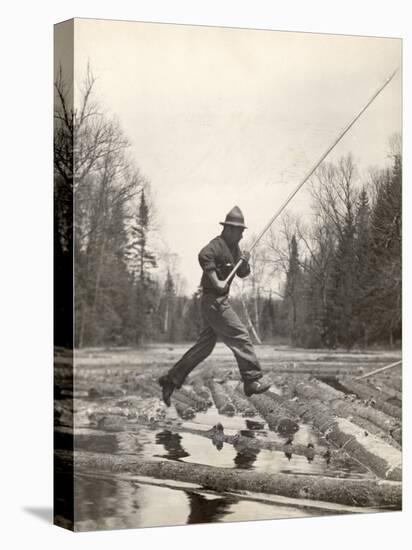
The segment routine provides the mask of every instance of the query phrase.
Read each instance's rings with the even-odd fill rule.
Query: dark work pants
[[[244,382],[256,380],[262,377],[261,369],[248,333],[230,304],[227,296],[223,297],[218,297],[208,294],[204,294],[201,299],[201,307],[203,323],[203,327],[197,341],[169,371],[168,376],[175,386],[180,388],[186,378],[194,368],[211,354],[218,339],[225,343],[232,351],[236,359],[241,377]]]

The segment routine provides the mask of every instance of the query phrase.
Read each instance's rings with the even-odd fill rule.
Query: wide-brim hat
[[[234,206],[226,216],[226,218],[224,222],[218,222],[222,225],[228,225],[237,227],[248,228],[246,227],[243,214],[238,206]]]

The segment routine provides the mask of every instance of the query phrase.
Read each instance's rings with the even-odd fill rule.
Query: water
[[[284,451],[261,449],[243,448],[223,443],[222,447],[216,447],[212,440],[201,436],[183,432],[179,434],[164,430],[156,434],[155,439],[158,446],[162,445],[165,450],[159,449],[154,456],[164,459],[168,459],[223,468],[252,470],[257,472],[270,474],[281,473],[306,474],[320,476],[353,477],[362,477],[364,470],[359,464],[348,459],[341,459],[338,465],[329,463],[323,456],[326,448],[315,447],[315,456],[309,455],[310,461],[307,456],[292,454],[291,448],[286,445]]]
[[[247,422],[251,422],[244,417],[236,415],[230,416],[222,416],[215,407],[211,407],[206,411],[198,412],[190,423],[186,421],[183,425],[187,427],[193,427],[197,429],[209,429],[220,422],[224,427],[226,435],[235,435],[240,430],[248,429]],[[262,420],[260,425],[264,425],[264,421]]]
[[[75,476],[75,496],[76,500],[75,513],[76,530],[82,531],[179,525],[200,523],[307,517],[316,514],[298,506],[258,502],[227,494],[208,493],[196,488],[167,487],[155,484],[146,484],[121,475],[103,476],[97,477],[90,472]]]
[[[78,434],[75,439],[75,449],[89,452],[136,456],[144,460],[177,460],[183,462],[230,469],[245,469],[263,473],[285,473],[335,476],[340,477],[361,477],[366,475],[363,466],[343,455],[337,463],[333,459],[330,463],[325,456],[327,449],[314,436],[309,427],[305,425],[295,434],[291,445],[287,440],[272,432],[263,429],[255,431],[249,429],[241,430],[242,435],[252,438],[262,438],[276,442],[282,446],[283,450],[276,450],[245,448],[242,444],[232,445],[187,432],[177,432],[166,429],[150,430],[142,427],[137,433],[120,432],[110,433],[83,430],[81,438]],[[307,441],[314,442],[314,447],[308,450],[307,456],[293,454],[293,443],[307,445]],[[230,422],[242,422],[246,428],[251,426],[247,420],[231,417]],[[251,425],[256,427],[256,421]],[[263,423],[257,424],[262,427]]]
[[[251,419],[235,415],[230,417],[220,415],[214,406],[207,411],[198,413],[190,422],[184,422],[182,428],[206,431],[220,423],[226,435],[240,434],[244,436],[277,443],[282,450],[253,449],[245,448],[243,444],[229,445],[218,438],[214,440],[182,429],[179,433],[166,428],[150,429],[140,426],[138,431],[109,432],[93,429],[78,429],[75,438],[75,450],[80,451],[118,455],[129,455],[151,461],[170,460],[229,469],[247,470],[271,474],[279,473],[306,474],[317,476],[362,477],[368,475],[360,465],[349,459],[341,458],[339,462],[327,460],[324,455],[327,449],[324,443],[308,425],[300,424],[297,433],[282,436],[270,430],[264,420],[258,416]],[[76,530],[85,531],[199,523],[302,517],[329,513],[324,510],[315,511],[301,505],[267,502],[261,494],[254,500],[226,493],[208,493],[198,486],[187,486],[181,483],[171,486],[172,482],[155,480],[144,482],[130,475],[89,472],[76,469],[75,484],[75,508]],[[305,446],[312,444],[307,456],[293,454],[293,442]],[[64,449],[71,439],[62,432],[56,439],[56,446]]]

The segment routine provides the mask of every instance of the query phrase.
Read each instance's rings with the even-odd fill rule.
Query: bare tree
[[[129,143],[117,121],[104,113],[93,96],[96,80],[88,67],[75,105],[70,103],[73,93],[65,81],[62,70],[59,71],[55,84],[55,147],[54,160],[56,179],[70,189],[72,213],[74,217],[74,227],[67,232],[75,239],[73,244],[76,272],[75,277],[76,285],[75,290],[77,313],[77,344],[83,345],[87,326],[90,333],[97,324],[99,305],[101,301],[102,281],[109,261],[114,261],[112,249],[115,243],[119,244],[113,233],[121,230],[125,219],[119,220],[119,216],[126,218],[129,204],[142,187],[144,181],[129,154]],[[117,217],[117,223],[112,222]]]

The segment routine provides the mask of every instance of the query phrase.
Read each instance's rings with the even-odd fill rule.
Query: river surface
[[[77,531],[101,530],[201,523],[306,517],[334,513],[345,513],[344,507],[331,510],[311,508],[310,501],[304,503],[280,498],[280,502],[270,502],[271,498],[261,494],[252,499],[245,498],[244,494],[222,494],[204,490],[201,486],[178,483],[168,480],[143,479],[127,474],[109,474],[75,470],[75,522]],[[192,420],[182,423],[186,429],[207,430],[220,421],[226,434],[240,433],[244,436],[279,443],[284,450],[276,450],[241,448],[184,431],[179,432],[167,429],[151,429],[140,427],[137,432],[120,431],[115,433],[102,430],[84,430],[75,437],[75,450],[113,455],[133,455],[145,460],[171,460],[230,469],[248,470],[264,473],[308,474],[313,476],[366,477],[370,475],[362,466],[347,457],[336,462],[329,459],[325,442],[320,439],[308,425],[302,424],[297,432],[289,440],[302,445],[312,444],[315,450],[306,456],[293,454],[287,438],[269,430],[263,418],[246,419],[240,416],[224,417],[212,406],[208,411],[199,413]],[[57,441],[59,447],[65,447],[63,438],[61,442]]]
[[[169,427],[154,426],[150,428],[137,421],[133,429],[110,429],[107,425],[90,422],[89,410],[101,412],[111,406],[119,408],[119,403],[129,396],[90,398],[87,384],[94,384],[97,379],[121,387],[122,382],[151,368],[146,357],[126,350],[123,358],[117,354],[87,354],[76,361],[81,393],[73,400],[76,415],[75,452],[89,452],[115,456],[128,455],[143,461],[178,461],[183,463],[216,467],[222,469],[274,474],[310,475],[314,477],[372,478],[370,471],[343,452],[339,453],[309,425],[299,422],[299,430],[292,434],[280,434],[270,430],[262,416],[246,418],[240,415],[224,416],[213,406],[188,420],[178,418],[172,406],[163,420],[170,421]],[[144,478],[129,474],[82,470],[76,468],[74,474],[75,530],[82,531],[206,523],[306,517],[350,512],[347,507],[329,503],[319,503],[263,494],[229,493],[216,493],[201,486],[166,480]],[[222,425],[225,435],[238,435],[275,444],[277,450],[246,448],[242,443],[231,445],[221,440],[203,436],[200,432],[210,430],[218,424]],[[174,361],[180,350],[163,346],[156,353],[156,364],[159,364],[159,352],[165,363]],[[71,439],[63,429],[54,436],[56,449],[70,449]],[[56,511],[61,518],[70,516],[67,502],[63,499],[57,503]],[[73,487],[73,478],[59,471],[56,476],[59,483],[66,482],[69,494]],[[226,349],[218,346],[215,360],[233,362]],[[158,397],[137,394],[151,410],[149,400],[158,401]],[[318,351],[303,359],[319,360]],[[293,445],[300,445],[301,454],[294,454]],[[267,356],[273,358],[273,349],[267,349]],[[295,358],[284,356],[283,361]],[[129,397],[138,399],[132,392]],[[129,407],[133,410],[133,401]]]
[[[77,504],[75,508],[76,530],[81,531],[164,526],[217,522],[307,517],[315,514],[300,507],[290,505],[259,502],[246,499],[230,494],[220,494],[202,491],[200,487],[171,487],[159,485],[154,479],[152,484],[121,475],[97,476],[92,473],[86,473],[75,476],[75,496]]]

